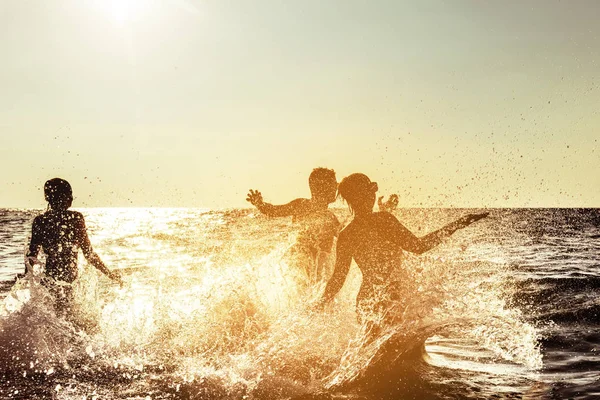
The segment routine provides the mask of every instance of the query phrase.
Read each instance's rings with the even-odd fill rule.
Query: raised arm
[[[264,202],[262,196],[261,192],[250,189],[246,200],[256,207],[262,214],[273,217],[278,217],[291,216],[301,214],[306,206],[307,199],[296,199],[284,205],[274,205]]]
[[[120,275],[116,272],[109,270],[105,265],[100,258],[95,252],[92,247],[91,243],[87,234],[87,230],[85,224],[83,216],[81,216],[77,222],[78,226],[76,231],[77,233],[77,240],[82,251],[87,261],[97,269],[107,276],[111,279],[116,281],[122,283]]]
[[[318,305],[322,306],[332,300],[342,288],[346,279],[352,260],[352,256],[351,247],[348,239],[342,231],[338,240],[336,248],[336,261],[334,271],[330,279],[327,284],[322,298]]]
[[[397,194],[391,194],[387,201],[383,202],[384,196],[380,196],[378,199],[378,204],[380,212],[381,211],[386,211],[392,213],[397,209],[399,202],[399,198]]]
[[[486,217],[488,213],[480,214],[469,214],[443,227],[420,238],[416,236],[400,223],[397,219],[390,215],[390,220],[395,226],[391,230],[392,240],[405,250],[418,254],[421,254],[437,246],[446,238],[452,235],[456,230],[461,229],[481,219]]]

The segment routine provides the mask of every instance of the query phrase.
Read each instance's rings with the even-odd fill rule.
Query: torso
[[[361,287],[357,299],[357,304],[364,300],[376,297],[379,290],[388,286],[392,283],[397,284],[401,272],[402,248],[391,240],[390,231],[395,228],[389,222],[388,213],[372,213],[367,215],[356,217],[340,234],[339,240],[348,243],[353,257],[361,271],[363,277]]]
[[[300,232],[297,239],[298,243],[308,248],[314,257],[319,251],[330,252],[333,244],[333,240],[337,235],[340,228],[340,224],[337,218],[326,206],[318,205],[314,201],[307,199],[302,199],[302,203],[298,208],[296,214],[292,217],[292,221],[300,226]]]
[[[293,250],[299,257],[308,257],[298,264],[303,265],[303,271],[309,283],[314,284],[324,279],[328,279],[332,272],[333,264],[329,258],[334,242],[334,238],[339,234],[340,224],[337,218],[326,206],[319,205],[308,199],[303,199],[301,206],[293,217],[293,221],[300,227]]]
[[[77,261],[78,249],[85,234],[85,226],[83,216],[78,212],[66,210],[51,210],[35,218],[33,230],[34,239],[41,245],[47,257],[46,262],[46,274],[54,279],[69,282],[73,282],[77,276]]]

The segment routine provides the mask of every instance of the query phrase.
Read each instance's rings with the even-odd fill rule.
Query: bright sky
[[[248,188],[261,189],[266,200],[278,203],[310,195],[306,179],[314,166],[334,167],[339,179],[353,172],[365,172],[378,183],[382,194],[399,193],[402,206],[504,207],[527,206],[600,207],[600,3],[596,0],[432,1],[402,1],[304,0],[300,1],[84,0],[3,0],[0,7],[0,207],[45,207],[42,190],[44,181],[57,176],[69,180],[75,189],[75,206],[150,206],[243,207]]]

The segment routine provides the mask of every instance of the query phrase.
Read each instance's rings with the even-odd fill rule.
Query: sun
[[[152,7],[152,0],[96,0],[95,3],[96,8],[100,10],[114,22],[120,25],[126,25],[144,18]]]

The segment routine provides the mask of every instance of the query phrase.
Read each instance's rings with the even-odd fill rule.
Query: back
[[[297,239],[298,243],[305,245],[313,251],[316,252],[322,251],[328,253],[330,252],[332,247],[334,238],[338,235],[340,224],[336,216],[330,210],[320,210],[298,217],[295,221],[301,226],[301,230]]]
[[[50,210],[34,218],[31,241],[28,256],[37,256],[40,246],[46,255],[46,274],[54,279],[72,283],[77,278],[77,254],[79,246],[87,250],[89,245],[83,216],[78,212],[67,210]]]
[[[344,241],[344,245],[348,248],[361,271],[363,276],[363,283],[361,289],[362,294],[366,295],[365,291],[370,292],[373,285],[379,285],[387,283],[399,269],[403,253],[402,248],[394,237],[393,232],[396,228],[395,217],[386,212],[377,212],[355,219],[341,232],[339,242]]]

